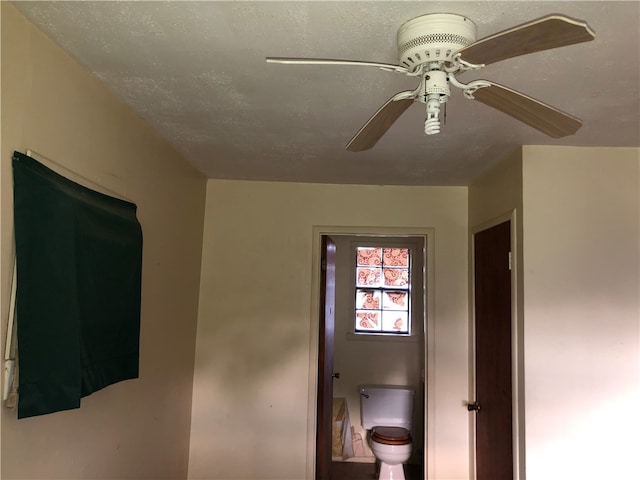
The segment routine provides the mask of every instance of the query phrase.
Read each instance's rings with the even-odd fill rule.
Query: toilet
[[[405,480],[403,464],[407,462],[411,455],[412,447],[411,427],[413,415],[413,403],[415,392],[414,388],[402,386],[361,385],[359,389],[361,404],[361,416],[363,428],[368,431],[368,439],[370,448],[380,464],[379,480]]]

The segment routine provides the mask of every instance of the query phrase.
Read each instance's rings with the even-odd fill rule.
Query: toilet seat
[[[377,443],[385,445],[407,445],[411,443],[412,439],[409,431],[401,427],[386,427],[383,426],[379,427],[374,427],[371,431],[371,440]]]

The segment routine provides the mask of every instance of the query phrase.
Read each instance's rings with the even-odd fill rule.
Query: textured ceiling
[[[521,145],[640,146],[640,2],[546,2],[542,1],[416,2],[188,2],[55,2],[16,2],[19,9],[144,118],[202,172],[212,178],[370,184],[431,185],[466,185]],[[447,106],[446,123],[438,136],[423,135],[424,105],[416,103],[400,118],[372,150],[352,154],[343,147],[374,112],[397,91],[414,89],[418,82],[413,78],[372,68],[336,66],[295,66],[266,64],[266,56],[340,58],[397,64],[396,31],[401,24],[418,15],[439,12],[459,13],[477,23],[479,38],[554,12],[585,20],[597,34],[594,41],[506,60],[460,76],[462,81],[484,78],[510,87],[581,118],[585,125],[573,136],[555,140],[479,102],[466,100],[456,88]]]

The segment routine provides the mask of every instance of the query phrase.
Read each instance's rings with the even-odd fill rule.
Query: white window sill
[[[346,337],[347,341],[356,341],[379,342],[401,342],[408,343],[417,342],[418,340],[417,336],[412,335],[380,334],[358,334],[351,332],[347,332]]]

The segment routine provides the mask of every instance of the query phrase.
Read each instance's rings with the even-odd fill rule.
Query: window
[[[117,382],[139,377],[140,317],[143,243],[142,230],[136,216],[137,205],[91,190],[64,177],[28,156],[15,152],[13,158],[14,190],[14,212],[18,284],[16,300],[19,376],[18,419],[80,407],[81,398]]]
[[[389,246],[356,246],[355,254],[355,332],[360,333],[409,335],[411,312],[410,308],[411,270],[411,256],[409,248],[401,248]]]

